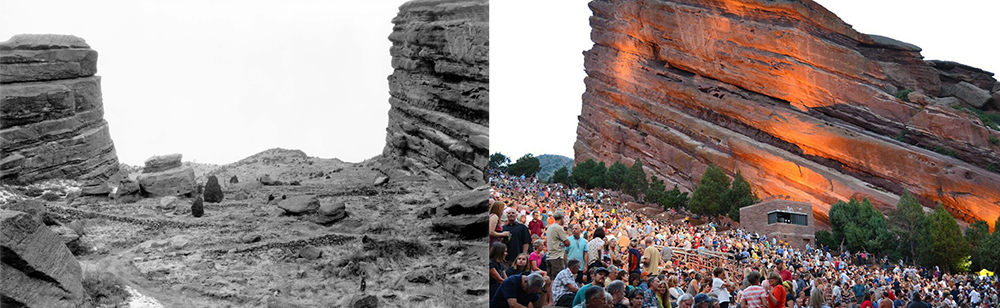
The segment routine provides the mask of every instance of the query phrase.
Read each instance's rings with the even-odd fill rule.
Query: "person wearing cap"
[[[592,282],[585,285],[580,288],[575,297],[573,301],[572,306],[576,306],[582,302],[586,299],[585,294],[586,290],[592,287],[600,287],[603,291],[603,286],[606,278],[609,272],[606,268],[602,267],[598,267],[596,268],[592,268],[591,271]]]
[[[545,291],[545,278],[535,272],[529,275],[514,275],[507,278],[498,288],[493,298],[490,302],[490,308],[510,308],[529,307],[538,308],[542,307],[542,299],[540,294]]]
[[[697,308],[707,308],[711,307],[716,304],[718,300],[703,293],[700,293],[694,297],[694,306]]]
[[[561,272],[565,267],[567,258],[565,247],[570,245],[569,239],[564,229],[561,225],[563,220],[563,215],[562,211],[556,211],[552,216],[553,222],[549,224],[546,235],[546,240],[548,251],[547,259],[549,263],[549,271],[557,273]]]

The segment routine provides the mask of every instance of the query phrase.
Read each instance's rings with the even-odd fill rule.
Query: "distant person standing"
[[[529,231],[531,235],[536,235],[540,237],[543,235],[543,231],[544,225],[541,215],[537,210],[533,214],[533,218],[528,224]]]
[[[567,261],[565,246],[569,246],[570,242],[565,230],[562,226],[563,214],[561,211],[556,211],[552,216],[553,220],[550,224],[546,232],[546,240],[548,252],[547,259],[549,263],[548,272],[555,273],[561,272],[566,266],[566,259]]]
[[[725,281],[725,275],[726,270],[720,267],[716,267],[713,271],[712,294],[715,294],[719,301],[719,308],[728,308],[730,301],[730,294],[728,289],[731,283]]]
[[[583,262],[581,274],[577,278],[577,282],[589,282],[589,275],[585,275],[588,271],[587,256],[587,250],[588,242],[582,235],[581,237],[582,228],[579,224],[575,224],[571,228],[573,235],[569,237],[569,243],[570,243],[566,249],[566,255],[567,259],[575,259],[580,260]],[[584,275],[588,277],[587,279],[583,279]]]
[[[503,226],[502,230],[510,235],[507,244],[507,253],[506,261],[509,266],[519,254],[530,252],[530,246],[531,240],[530,233],[527,226],[519,222],[517,218],[518,215],[516,211],[510,211],[506,213],[508,218],[507,224]]]

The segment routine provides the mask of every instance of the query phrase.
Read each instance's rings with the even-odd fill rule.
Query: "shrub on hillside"
[[[217,203],[221,202],[224,198],[224,194],[216,176],[213,175],[208,177],[207,184],[206,182],[203,195],[205,202],[213,203]]]
[[[112,273],[98,270],[99,271],[85,271],[82,283],[84,289],[91,303],[95,306],[109,306],[116,307],[124,302],[129,298],[130,294],[125,288],[125,284],[123,280]]]

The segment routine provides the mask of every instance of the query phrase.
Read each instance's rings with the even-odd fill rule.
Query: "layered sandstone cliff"
[[[634,1],[600,0],[590,2],[593,48],[585,53],[586,87],[575,147],[577,163],[593,157],[608,162],[642,159],[647,171],[691,191],[708,165],[718,165],[731,174],[740,169],[762,197],[775,196],[813,203],[816,218],[826,222],[829,205],[838,200],[865,196],[884,209],[893,207],[904,188],[914,193],[929,207],[940,201],[952,214],[962,220],[982,219],[994,224],[1000,212],[1000,147],[989,139],[1000,137],[1000,133],[985,126],[974,114],[951,106],[996,110],[1000,104],[1000,86],[990,73],[956,63],[923,60],[917,47],[887,38],[860,33],[813,1],[711,0]],[[905,101],[895,96],[905,89],[914,90]]]
[[[51,178],[77,179],[86,182],[101,182],[117,172],[118,161],[107,123],[103,118],[103,107],[99,76],[95,76],[97,55],[83,39],[68,35],[33,35],[17,35],[0,45],[0,119],[0,172],[4,181],[28,182]]]
[[[394,72],[389,77],[391,107],[383,155],[397,162],[400,167],[419,173],[430,172],[455,180],[471,188],[485,184],[484,170],[488,162],[489,81],[488,50],[488,0],[415,0],[402,5],[397,17],[392,20],[395,25],[389,38],[393,45],[390,50]]]

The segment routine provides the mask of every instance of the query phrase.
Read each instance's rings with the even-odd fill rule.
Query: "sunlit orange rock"
[[[990,142],[990,134],[1000,137],[968,112],[932,104],[945,88],[963,81],[990,92],[997,84],[991,73],[949,62],[924,62],[918,47],[883,37],[858,33],[835,15],[812,1],[771,2],[748,0],[684,0],[641,2],[611,0],[590,2],[593,48],[585,53],[586,85],[575,147],[577,163],[593,157],[608,163],[642,158],[648,173],[664,178],[666,182],[691,191],[709,164],[718,165],[731,174],[739,169],[763,197],[774,196],[813,203],[818,226],[827,223],[830,203],[851,198],[867,197],[882,210],[893,208],[904,188],[916,194],[927,207],[940,202],[957,218],[967,221],[980,218],[992,224],[1000,214],[1000,174],[986,169],[989,165],[1000,166],[1000,147]],[[919,99],[909,103],[894,95],[902,89],[913,89]]]

